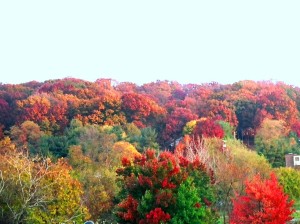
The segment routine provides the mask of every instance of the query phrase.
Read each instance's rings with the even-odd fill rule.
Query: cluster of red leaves
[[[122,161],[122,164],[124,167],[132,165],[131,164],[131,163],[130,159],[126,158],[128,157],[123,157],[121,163]]]
[[[216,137],[222,139],[224,136],[224,131],[220,124],[219,124],[213,119],[205,119],[198,121],[195,128],[193,132],[193,134],[196,138],[198,136],[207,138],[208,137]]]
[[[138,214],[137,209],[138,205],[138,201],[135,199],[130,195],[118,205],[119,207],[120,208],[124,210],[117,213],[117,215],[121,218],[126,221],[134,222],[134,221],[138,220]]]
[[[171,189],[176,188],[176,185],[175,184],[168,181],[168,178],[165,178],[162,182],[162,188],[170,188]]]
[[[260,175],[255,176],[252,181],[246,181],[246,195],[236,197],[233,202],[233,210],[231,215],[230,224],[251,223],[260,223],[279,224],[283,224],[292,219],[291,215],[293,212],[292,205],[293,207],[293,201],[288,201],[288,196],[284,194],[282,187],[279,184],[275,176],[275,174],[271,174],[271,178],[267,180],[262,180]]]
[[[292,126],[292,131],[296,133],[298,138],[300,137],[300,121],[299,120],[295,122]]]
[[[162,134],[162,136],[165,141],[169,141],[173,140],[173,141],[178,138],[182,135],[182,130],[184,126],[187,122],[198,118],[199,117],[190,110],[190,109],[185,108],[177,107],[166,119],[165,121],[166,125],[164,130]]]
[[[223,120],[229,123],[233,126],[237,126],[238,122],[235,112],[235,109],[232,104],[226,100],[222,100],[223,97],[220,98],[222,99],[211,99],[205,102],[205,106],[201,107],[201,108],[198,113],[205,117],[211,118],[215,118],[216,116],[220,116],[221,120]]]
[[[266,85],[260,92],[257,98],[257,102],[259,107],[255,117],[256,127],[259,127],[262,121],[267,118],[279,120],[284,120],[288,124],[294,124],[297,116],[297,107],[296,102],[292,100],[290,96],[288,95],[286,90],[280,86],[280,84],[275,85]]]
[[[159,115],[165,114],[165,110],[161,107],[153,100],[146,95],[139,94],[131,92],[132,93],[124,93],[121,98],[122,102],[122,108],[121,106],[122,111],[124,111],[127,117],[127,120],[133,122],[139,127],[145,127],[145,123],[146,121],[151,122],[148,120],[152,117],[161,116]]]
[[[175,155],[169,152],[161,152],[159,156],[156,156],[156,150],[147,150],[144,154],[136,157],[133,162],[125,158],[122,161],[123,167],[117,170],[118,175],[122,177],[124,181],[124,185],[130,196],[120,203],[118,206],[121,212],[117,213],[119,218],[125,221],[132,221],[135,214],[134,223],[163,223],[172,218],[169,212],[168,214],[169,209],[176,204],[176,193],[178,188],[188,177],[191,173],[200,171],[207,172],[206,166],[198,160],[191,162],[182,157],[177,158]],[[138,203],[144,195],[146,191],[150,191],[153,196],[154,201],[150,212],[146,215],[138,214],[137,208],[139,207]],[[204,201],[205,205],[210,207],[211,203],[208,200]],[[199,203],[194,206],[198,208],[202,205]]]
[[[5,100],[0,98],[0,115],[1,113],[0,120],[0,124],[6,124],[7,120],[11,119],[10,118],[11,109],[9,105]]]
[[[156,195],[156,205],[161,207],[166,208],[170,205],[174,204],[176,201],[171,190],[159,190],[157,194]]]
[[[171,219],[171,216],[167,213],[166,213],[160,208],[155,208],[155,209],[150,211],[146,216],[146,219],[141,220],[139,223],[140,224],[160,224],[165,223]]]
[[[195,205],[196,208],[201,208],[201,205],[198,201]]]
[[[124,181],[126,188],[130,193],[129,196],[118,205],[120,212],[116,213],[119,218],[125,221],[129,221],[135,223],[162,223],[166,222],[171,218],[170,214],[164,212],[162,209],[174,204],[176,200],[175,201],[173,190],[178,187],[184,178],[182,177],[180,167],[174,155],[169,152],[162,152],[158,157],[155,150],[147,150],[143,155],[136,157],[132,163],[127,158],[123,158],[122,161],[123,168],[117,170],[118,175],[124,177]],[[142,191],[142,195],[147,189],[154,193],[155,201],[155,206],[145,217],[140,217],[137,210],[138,204],[138,199],[134,198],[135,193]],[[139,170],[138,174],[133,170]]]
[[[142,186],[148,187],[151,188],[153,187],[153,183],[150,177],[145,176],[141,175],[139,175],[138,178],[138,183]]]

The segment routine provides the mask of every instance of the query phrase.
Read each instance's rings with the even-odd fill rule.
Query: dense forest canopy
[[[19,84],[0,84],[0,154],[2,163],[0,167],[0,186],[1,222],[14,223],[24,222],[31,223],[81,221],[89,219],[123,223],[182,223],[207,223],[226,222],[237,223],[245,218],[240,209],[255,209],[241,206],[241,201],[250,199],[258,203],[264,199],[253,196],[253,190],[262,190],[262,196],[278,192],[271,201],[281,200],[286,202],[282,207],[281,224],[291,218],[293,202],[289,198],[297,202],[300,198],[300,190],[291,184],[300,180],[298,171],[285,168],[285,155],[289,153],[300,154],[300,88],[279,82],[245,80],[230,84],[209,83],[199,84],[182,84],[172,81],[158,81],[141,85],[127,82],[119,82],[109,79],[99,79],[93,82],[72,78],[42,81]],[[263,210],[257,219],[265,220]],[[14,191],[24,192],[13,196]],[[67,206],[72,206],[74,210],[68,210]],[[271,182],[276,188],[269,187]],[[54,202],[55,197],[60,204]]]
[[[110,125],[114,126],[119,125],[123,126],[128,123],[133,123],[139,128],[151,127],[160,133],[157,140],[161,148],[169,148],[182,134],[183,127],[188,121],[206,118],[228,122],[234,128],[234,132],[237,138],[249,141],[249,144],[253,144],[253,137],[265,119],[282,120],[288,133],[291,130],[300,135],[298,114],[300,109],[300,88],[279,82],[275,83],[268,81],[255,82],[247,80],[225,85],[217,83],[193,84],[181,84],[171,81],[157,81],[139,86],[133,83],[123,82],[119,83],[110,79],[99,79],[94,82],[90,82],[73,78],[66,78],[57,80],[50,80],[43,82],[30,82],[16,85],[0,84],[0,108],[1,112],[0,123],[0,134],[3,138],[5,131],[9,131],[12,126],[19,125],[28,120],[35,122],[43,132],[52,134],[57,136],[61,135],[70,124],[72,120],[76,119],[86,124]]]

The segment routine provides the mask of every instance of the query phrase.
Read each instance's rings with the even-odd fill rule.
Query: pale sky
[[[67,77],[71,77],[94,81],[99,78],[111,78],[121,82],[126,81],[140,84],[160,80],[177,81],[181,83],[204,83],[215,81],[222,83],[231,83],[241,80],[272,80],[300,86],[300,1],[252,0],[222,0],[218,1],[208,0],[180,0],[153,0],[149,1],[139,0],[47,0],[0,0],[0,83],[20,83],[34,80],[39,81]]]

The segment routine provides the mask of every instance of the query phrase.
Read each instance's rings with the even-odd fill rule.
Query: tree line
[[[40,82],[30,82],[16,85],[8,84],[0,84],[0,153],[1,157],[0,178],[0,195],[1,213],[0,218],[2,223],[41,223],[82,222],[87,219],[120,223],[243,223],[248,220],[278,221],[273,223],[283,223],[295,216],[300,193],[299,187],[300,176],[297,170],[285,168],[284,155],[288,153],[300,153],[300,122],[299,118],[300,98],[300,89],[283,83],[257,82],[247,80],[225,85],[217,83],[195,84],[183,84],[167,81],[157,81],[139,86],[128,82],[119,83],[110,79],[100,79],[93,82],[70,78]]]

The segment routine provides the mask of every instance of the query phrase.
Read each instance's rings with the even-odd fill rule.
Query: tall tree
[[[215,180],[215,185],[217,193],[217,209],[222,214],[224,223],[227,223],[227,219],[231,211],[232,205],[232,198],[237,194],[243,194],[245,187],[244,183],[246,179],[250,179],[258,173],[259,173],[264,177],[269,176],[271,170],[271,166],[264,157],[260,156],[254,151],[247,149],[240,141],[233,139],[228,139],[225,147],[223,140],[216,138],[205,138],[196,140],[186,135],[184,139],[176,148],[175,153],[179,156],[185,155],[191,162],[198,159],[213,171]]]
[[[0,142],[0,156],[1,162],[0,166],[2,182],[0,197],[1,210],[0,219],[0,223],[58,223],[75,221],[82,222],[88,217],[87,209],[82,204],[82,187],[78,180],[74,179],[71,175],[72,168],[63,160],[59,160],[53,164],[50,159],[37,157],[31,158],[27,154],[20,150],[10,143],[9,138]]]
[[[184,158],[177,158],[172,154],[168,152],[163,152],[157,157],[154,150],[148,150],[140,157],[138,157],[132,162],[126,158],[122,159],[123,168],[118,169],[117,172],[123,187],[120,195],[121,201],[117,206],[117,214],[120,223],[208,223],[215,223],[216,215],[211,208],[214,201],[214,197],[212,189],[211,180],[204,165],[198,160],[191,162]]]
[[[297,115],[297,106],[295,102],[289,96],[284,88],[280,84],[274,85],[270,84],[268,85],[264,85],[264,88],[260,92],[258,96],[258,109],[255,120],[256,126],[257,128],[265,118],[275,119],[278,120],[282,120],[286,122],[286,124],[291,125],[296,121]]]
[[[290,142],[288,135],[288,131],[286,127],[285,122],[281,120],[275,120],[265,119],[262,123],[255,136],[255,148],[257,152],[265,156],[269,161],[272,165],[274,167],[284,166],[285,162],[285,154],[291,152],[296,153],[300,150],[296,147],[292,147],[293,142]]]
[[[122,96],[122,110],[125,112],[126,116],[128,122],[134,122],[137,126],[141,127],[145,127],[155,123],[155,121],[165,114],[165,110],[149,97],[145,95],[134,93],[124,93]]]
[[[192,134],[196,137],[195,138],[201,137],[199,138],[206,137],[204,138],[216,137],[222,139],[224,136],[224,131],[222,127],[218,122],[218,121],[213,119],[207,118],[203,118],[198,120]]]
[[[280,224],[284,224],[292,219],[291,215],[293,212],[293,202],[289,200],[288,196],[284,194],[283,189],[279,184],[276,178],[275,174],[271,174],[270,179],[264,180],[261,179],[260,175],[255,176],[252,180],[248,180],[246,183],[246,194],[238,196],[233,200],[233,210],[231,216],[230,223],[234,224],[247,223],[259,223]]]
[[[275,170],[279,182],[283,187],[284,192],[292,199],[296,201],[299,201],[300,199],[300,171],[292,168],[290,167],[280,167]]]
[[[11,138],[17,146],[17,147],[22,148],[27,151],[28,150],[33,153],[37,153],[36,152],[38,145],[39,140],[44,136],[46,136],[44,132],[40,130],[40,126],[32,121],[25,121],[19,126],[14,126],[11,128],[10,133]]]
[[[164,131],[163,129],[162,136],[163,142],[165,142],[165,146],[169,146],[172,142],[175,146],[174,142],[180,138],[183,134],[183,128],[187,122],[198,118],[199,117],[195,114],[189,109],[178,107],[177,106],[173,112],[166,117],[165,126]]]
[[[232,126],[236,127],[238,123],[237,118],[235,113],[235,109],[234,105],[230,102],[223,100],[225,101],[220,100],[212,99],[210,100],[208,100],[203,107],[199,108],[199,115],[202,117],[214,118],[218,116],[221,119],[231,124]]]

